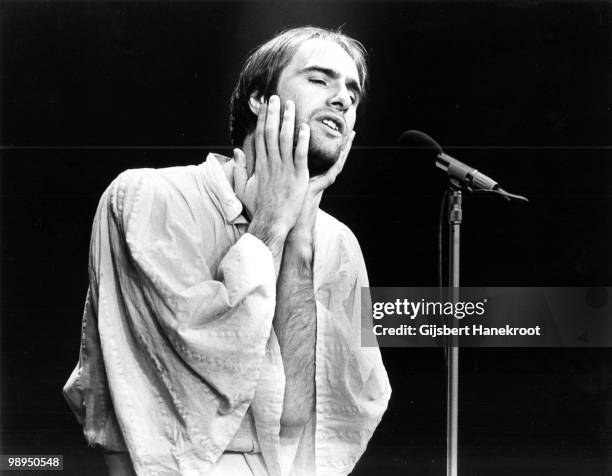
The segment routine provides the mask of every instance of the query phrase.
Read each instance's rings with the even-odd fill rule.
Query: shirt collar
[[[205,161],[202,165],[205,170],[204,179],[207,187],[216,200],[217,203],[228,222],[236,225],[249,223],[243,215],[243,205],[236,195],[233,189],[233,170],[234,164],[233,160],[219,154],[209,153]]]

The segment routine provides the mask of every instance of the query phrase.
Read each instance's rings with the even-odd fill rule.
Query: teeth
[[[331,128],[337,131],[338,129],[336,123],[328,119],[324,119],[322,122]]]

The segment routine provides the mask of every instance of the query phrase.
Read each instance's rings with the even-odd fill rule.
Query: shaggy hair
[[[330,30],[317,27],[308,26],[286,30],[255,49],[246,60],[230,100],[230,133],[233,146],[237,147],[241,146],[246,136],[255,129],[256,117],[249,107],[249,99],[255,91],[266,99],[275,93],[280,75],[300,46],[306,41],[316,38],[331,41],[342,47],[354,61],[358,72],[360,84],[363,94],[359,104],[362,104],[365,97],[368,76],[367,61],[367,53],[363,45],[358,41],[344,34],[339,30]]]

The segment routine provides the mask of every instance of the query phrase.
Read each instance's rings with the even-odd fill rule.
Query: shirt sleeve
[[[341,231],[331,243],[338,244],[327,248],[327,252],[317,258],[325,261],[330,271],[316,287],[317,313],[316,380],[316,410],[315,455],[317,463],[317,475],[345,475],[349,473],[363,453],[387,406],[391,391],[386,371],[378,348],[361,346],[361,289],[368,286],[367,272],[358,242],[350,230],[342,225]]]
[[[156,170],[125,171],[104,194],[95,219],[90,252],[90,280],[98,321],[99,336],[108,383],[118,422],[136,469],[178,466],[180,474],[205,474],[226,448],[237,431],[254,395],[270,335],[275,303],[275,272],[271,252],[260,240],[246,233],[234,243],[224,235],[226,223],[209,210],[195,206],[189,184],[167,182]]]
[[[124,232],[120,241],[125,240],[125,249],[129,264],[124,277],[129,302],[139,302],[139,307],[129,305],[131,318],[144,326],[134,326],[136,332],[149,335],[153,324],[168,339],[177,356],[212,387],[219,397],[221,409],[230,412],[240,403],[251,399],[257,377],[257,372],[270,332],[275,302],[275,270],[270,250],[258,239],[247,233],[226,251],[215,271],[205,253],[207,247],[218,249],[218,238],[206,230],[214,220],[204,216],[194,217],[188,201],[164,184],[152,170],[149,177],[142,177],[130,185],[121,183],[111,206],[114,218]]]

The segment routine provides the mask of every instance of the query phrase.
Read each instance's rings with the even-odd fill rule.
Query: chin
[[[308,163],[308,168],[310,177],[321,175],[328,171],[331,166],[332,166],[334,162],[316,157],[309,156]]]
[[[324,174],[338,159],[341,151],[341,145],[335,146],[330,145],[326,147],[315,142],[311,141],[308,154],[308,162],[309,174],[311,177]]]

